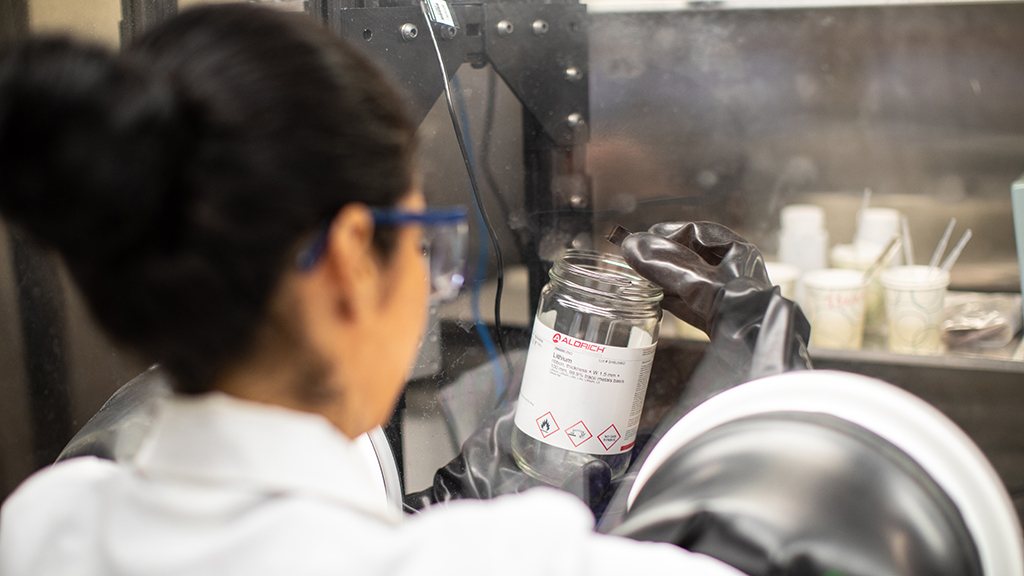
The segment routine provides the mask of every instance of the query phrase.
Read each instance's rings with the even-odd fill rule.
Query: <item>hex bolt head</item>
[[[571,82],[576,82],[580,80],[583,76],[582,71],[575,67],[571,67],[566,69],[565,74],[565,79]]]
[[[401,35],[404,41],[411,41],[415,39],[418,35],[418,29],[416,25],[411,23],[405,23],[400,27]]]
[[[567,123],[571,128],[575,128],[579,126],[584,123],[584,119],[582,115],[578,113],[571,113],[567,118]]]
[[[532,25],[532,30],[534,34],[539,36],[547,33],[549,29],[549,26],[547,22],[543,20],[535,20]]]
[[[496,25],[497,33],[503,37],[508,36],[513,33],[514,27],[510,21],[506,20],[502,20]]]

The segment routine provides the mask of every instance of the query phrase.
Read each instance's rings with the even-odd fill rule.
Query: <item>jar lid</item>
[[[567,251],[562,258],[554,262],[550,275],[552,281],[565,284],[594,296],[631,302],[639,304],[652,304],[662,300],[663,292],[661,288],[640,276],[619,256],[594,251],[573,249]]]

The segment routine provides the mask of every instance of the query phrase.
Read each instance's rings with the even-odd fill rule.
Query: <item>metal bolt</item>
[[[549,26],[547,22],[543,20],[537,20],[533,22],[532,27],[533,33],[538,36],[546,34],[549,30]]]
[[[570,128],[575,128],[584,123],[584,119],[582,115],[578,113],[571,113],[567,118],[567,122]]]
[[[570,204],[573,208],[577,209],[581,208],[585,206],[585,201],[583,197],[578,195],[574,195],[570,197]]]
[[[565,77],[567,81],[574,82],[579,81],[582,77],[582,71],[575,67],[571,67],[565,70]]]
[[[401,26],[401,30],[400,28],[402,39],[406,41],[411,41],[415,39],[418,35],[418,30],[417,26],[411,23],[406,23]]]
[[[441,35],[442,39],[447,40],[451,40],[455,37],[457,33],[457,29],[456,27],[444,25],[445,26],[441,26]]]
[[[512,34],[514,28],[511,22],[506,20],[502,20],[496,26],[498,34],[503,37]]]

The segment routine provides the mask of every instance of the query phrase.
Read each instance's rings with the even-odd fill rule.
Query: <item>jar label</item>
[[[600,455],[621,454],[633,448],[655,351],[656,345],[629,348],[597,344],[570,337],[535,321],[515,418],[517,427],[530,437],[556,447],[572,451]]]

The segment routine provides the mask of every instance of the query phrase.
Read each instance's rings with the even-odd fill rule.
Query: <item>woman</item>
[[[736,573],[719,562],[669,546],[595,535],[589,511],[571,497],[548,489],[484,502],[461,502],[404,519],[370,500],[368,474],[349,440],[388,420],[422,336],[429,285],[420,242],[430,221],[414,172],[414,129],[382,75],[344,43],[300,17],[236,5],[194,9],[160,26],[120,56],[60,40],[34,41],[10,52],[0,73],[0,207],[6,219],[59,251],[99,322],[124,347],[165,366],[175,378],[178,395],[162,407],[151,434],[128,466],[83,457],[60,463],[28,479],[5,504],[0,519],[0,573],[9,576],[68,574],[500,574]]]

